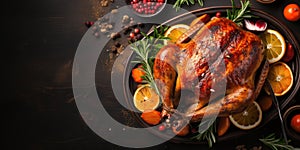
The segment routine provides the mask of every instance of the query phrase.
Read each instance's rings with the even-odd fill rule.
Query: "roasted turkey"
[[[164,109],[164,114],[170,113],[175,109],[187,116],[191,116],[191,121],[195,122],[201,120],[204,115],[208,115],[227,116],[231,114],[243,111],[251,102],[255,100],[260,91],[268,72],[268,63],[264,59],[264,48],[261,40],[257,35],[243,29],[229,19],[223,18],[216,18],[212,19],[207,15],[203,15],[193,21],[190,25],[190,29],[185,33],[174,43],[170,43],[159,50],[155,60],[153,70],[155,81],[161,95]],[[261,66],[260,76],[255,75]]]

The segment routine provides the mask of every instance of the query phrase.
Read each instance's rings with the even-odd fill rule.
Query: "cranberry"
[[[131,6],[135,9],[139,6],[136,4],[134,4]]]
[[[220,18],[221,17],[221,13],[219,12],[217,12],[216,15],[217,18]]]
[[[85,21],[85,25],[89,28],[90,27],[95,23],[91,21],[87,21],[86,23]]]
[[[159,131],[163,131],[167,128],[163,125],[160,125],[158,128]]]
[[[160,7],[165,1],[166,0],[132,0],[131,3],[133,10],[141,14],[154,14]]]
[[[135,37],[135,33],[133,32],[131,32],[129,36],[130,38],[134,39]]]

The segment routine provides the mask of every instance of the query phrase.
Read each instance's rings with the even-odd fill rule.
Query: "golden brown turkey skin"
[[[255,96],[255,85],[254,81],[257,70],[262,63],[264,50],[261,40],[258,36],[250,32],[244,30],[239,27],[232,21],[225,18],[215,18],[204,25],[192,39],[186,44],[178,43],[177,45],[171,44],[164,47],[158,53],[154,63],[154,77],[156,81],[163,98],[164,105],[169,108],[176,108],[180,100],[187,107],[196,104],[196,107],[183,110],[188,116],[192,116],[192,121],[197,121],[202,118],[204,114],[209,115],[214,115],[225,116],[235,112],[242,111],[251,100],[252,102]],[[188,97],[182,95],[183,91],[191,91]]]

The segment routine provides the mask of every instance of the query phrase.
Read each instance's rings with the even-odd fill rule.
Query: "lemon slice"
[[[254,101],[254,102],[249,105],[243,112],[235,114],[229,116],[230,121],[237,127],[241,129],[246,130],[252,129],[256,127],[261,123],[262,117],[262,111],[260,107],[257,102]]]
[[[287,93],[291,88],[293,84],[293,75],[291,70],[289,66],[286,64],[282,62],[278,62],[276,63],[271,65],[270,68],[267,78],[274,92],[275,96],[281,96]],[[264,88],[267,93],[270,94],[270,93],[267,87],[265,86]]]
[[[177,24],[172,26],[165,32],[164,36],[167,37],[169,37],[171,42],[175,43],[179,37],[189,29],[189,26],[185,24]]]
[[[134,105],[138,110],[142,112],[154,110],[158,107],[160,102],[158,94],[153,90],[149,84],[146,84],[141,86],[135,91],[133,99],[134,103]]]
[[[277,31],[271,29],[267,29],[262,35],[261,37],[263,42],[265,46],[266,52],[266,57],[269,62],[270,63],[274,63],[278,61],[284,56],[286,48],[286,44],[283,36]]]

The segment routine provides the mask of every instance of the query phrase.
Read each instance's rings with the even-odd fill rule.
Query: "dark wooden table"
[[[1,15],[1,32],[4,37],[2,52],[2,73],[4,76],[3,80],[5,84],[3,93],[1,98],[2,114],[2,136],[5,139],[3,143],[11,149],[17,148],[38,150],[51,149],[123,149],[125,148],[110,143],[102,139],[92,132],[82,120],[75,103],[73,97],[71,78],[72,66],[73,59],[78,45],[81,39],[87,30],[84,21],[94,21],[114,8],[125,5],[124,1],[117,1],[110,3],[108,7],[100,7],[100,0],[31,0],[29,1],[5,1],[3,7]],[[296,0],[288,0],[282,1],[269,5],[263,5],[252,0],[253,7],[264,11],[273,15],[285,24],[293,31],[296,38],[300,41],[300,22],[289,22],[284,19],[282,13],[284,6],[289,3],[293,2],[300,3]],[[238,145],[244,145],[248,148],[262,145],[258,140],[258,134],[263,136],[263,133],[253,133],[253,134],[226,142],[216,144],[214,149],[233,149]],[[207,149],[207,145],[197,145],[177,144],[170,142],[165,143],[148,149]],[[205,7],[214,6],[230,6],[230,0],[225,0],[216,1],[210,0],[205,0]],[[265,127],[265,133],[278,132],[279,125],[278,120],[271,121],[274,125]],[[129,112],[111,109],[122,119],[130,116]],[[191,11],[200,7],[196,5],[188,7],[183,7]],[[168,3],[174,3],[174,1],[170,0]]]

